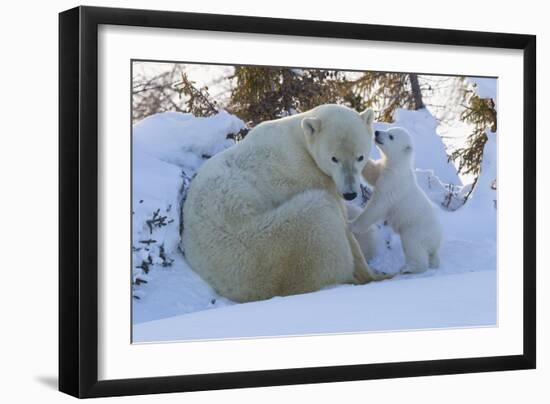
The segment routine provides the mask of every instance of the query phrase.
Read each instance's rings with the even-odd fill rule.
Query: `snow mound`
[[[448,210],[455,210],[462,206],[465,200],[461,196],[463,187],[457,185],[444,183],[434,174],[433,170],[429,170],[417,169],[415,172],[419,186],[426,194],[430,200],[440,207],[442,207]]]
[[[212,117],[195,117],[191,114],[174,112],[164,112],[147,117],[135,125],[133,129],[133,140],[134,150],[139,149],[152,156],[165,162],[184,168],[195,170],[201,165],[204,159],[210,157],[234,144],[234,140],[226,138],[228,134],[235,134],[245,127],[244,121],[226,112],[222,111]]]
[[[245,126],[241,120],[225,112],[206,118],[198,118],[188,113],[166,112],[149,116],[133,127],[132,184],[132,219],[133,288],[134,304],[133,319],[137,322],[184,312],[200,310],[209,307],[216,297],[212,289],[193,273],[181,258],[179,250],[181,218],[181,205],[186,189],[197,169],[211,156],[235,144],[227,135],[238,131]],[[176,296],[175,289],[188,297]],[[176,305],[165,303],[179,301]]]
[[[488,139],[484,147],[484,151],[480,174],[477,183],[469,200],[451,216],[447,219],[449,230],[453,235],[464,239],[487,240],[496,240],[497,222],[497,199],[496,182],[497,166],[496,161],[497,153],[496,134],[489,131],[486,132]]]
[[[178,190],[181,183],[182,170],[175,166],[154,158],[137,149],[133,156],[133,193],[132,197],[133,209],[133,236],[134,244],[148,245],[142,241],[151,239],[153,232],[158,244],[163,244],[171,250],[177,245],[177,231],[174,236],[174,230],[177,226],[179,218],[177,210]],[[153,219],[154,212],[160,209],[156,223],[146,221]],[[160,218],[166,216],[163,221],[167,226],[156,226],[161,223]]]

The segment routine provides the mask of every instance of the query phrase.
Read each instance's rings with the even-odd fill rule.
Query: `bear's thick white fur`
[[[213,157],[201,167],[192,183],[183,209],[184,225],[182,237],[182,247],[190,266],[220,294],[232,300],[240,302],[266,299],[270,297],[311,292],[332,284],[345,283],[362,283],[387,277],[372,271],[368,266],[355,238],[349,229],[342,195],[352,196],[359,193],[360,175],[368,159],[373,137],[373,110],[367,110],[360,114],[343,106],[323,105],[304,113],[263,123],[254,128],[241,143]]]
[[[368,261],[374,258],[380,251],[383,241],[376,226],[372,226],[365,231],[358,233],[354,233],[354,235],[359,244],[361,250],[366,260]],[[348,220],[352,220],[356,218],[362,212],[361,208],[355,205],[351,204],[347,204],[346,206],[348,214]]]
[[[405,266],[401,272],[418,273],[439,266],[439,251],[442,235],[442,231],[433,205],[418,185],[413,168],[413,142],[408,132],[401,128],[392,128],[386,131],[375,131],[375,142],[383,157],[376,161],[369,160],[363,172],[364,177],[374,186],[374,192],[371,199],[361,214],[352,221],[351,227],[354,234],[368,231],[373,224],[381,220],[387,220],[395,232],[400,235],[406,260]]]

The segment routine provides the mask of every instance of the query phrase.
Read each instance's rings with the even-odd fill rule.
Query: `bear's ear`
[[[318,133],[321,129],[321,120],[317,118],[313,117],[307,117],[309,118],[304,118],[301,123],[302,128],[304,132],[307,136],[313,136]]]
[[[360,115],[364,121],[368,126],[372,125],[374,121],[374,113],[373,109],[369,108],[364,111],[360,113]]]

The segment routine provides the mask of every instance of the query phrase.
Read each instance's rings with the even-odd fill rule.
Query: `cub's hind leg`
[[[429,266],[429,255],[427,250],[423,244],[417,239],[417,235],[413,233],[403,233],[401,236],[402,245],[406,261],[405,265],[400,272],[407,273],[421,273],[426,271]]]

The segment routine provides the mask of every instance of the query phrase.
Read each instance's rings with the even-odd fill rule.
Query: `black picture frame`
[[[86,7],[77,7],[59,14],[59,234],[59,391],[81,398],[298,384],[510,370],[535,368],[536,364],[536,140],[536,36],[527,35],[312,21],[159,11]],[[98,28],[99,24],[186,29],[380,41],[518,49],[523,51],[524,68],[523,87],[524,194],[523,331],[523,355],[506,356],[290,369],[98,381],[98,92]]]

